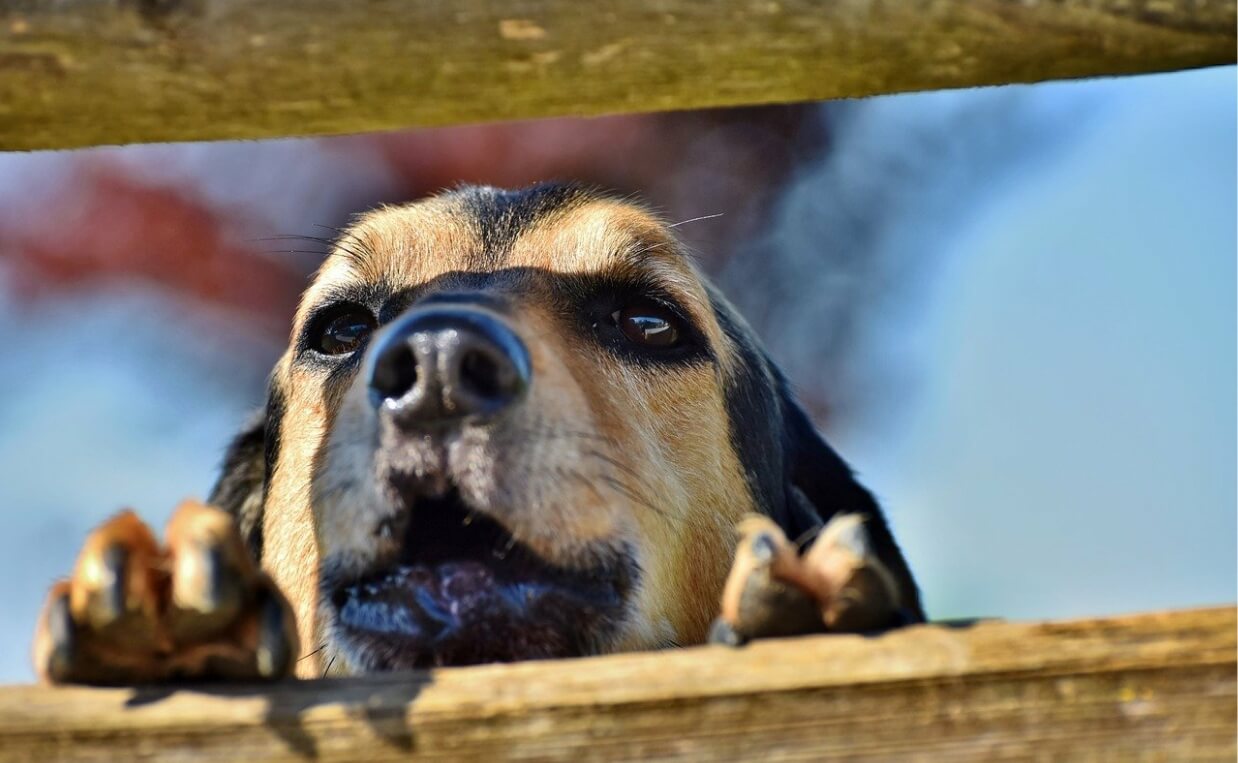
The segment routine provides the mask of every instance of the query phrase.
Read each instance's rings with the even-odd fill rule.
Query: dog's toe
[[[37,673],[49,681],[59,682],[70,680],[75,662],[76,646],[76,628],[70,608],[69,597],[69,582],[63,581],[55,585],[50,593],[40,620],[39,632],[36,636],[34,659]]]
[[[715,629],[721,643],[738,644],[750,639],[797,635],[823,631],[824,627],[813,599],[798,585],[800,562],[795,546],[787,539],[779,527],[765,517],[749,517],[740,523],[736,557],[724,589],[722,612]]]
[[[256,671],[259,677],[267,679],[277,679],[292,673],[299,649],[295,618],[287,601],[273,584],[269,584],[260,595],[257,622],[258,629],[254,650]]]
[[[155,650],[162,646],[157,624],[166,574],[158,545],[149,528],[132,512],[124,510],[90,534],[79,555],[69,586],[69,608],[74,622],[92,632],[94,638]]]
[[[803,556],[803,564],[814,595],[820,605],[821,617],[828,630],[836,632],[866,632],[891,627],[902,607],[899,588],[894,578],[874,552],[863,518],[855,513],[833,517]]]
[[[169,523],[166,533],[171,573],[171,585],[167,614],[168,626],[175,644],[186,644],[209,640],[231,626],[253,599],[258,576],[257,571],[231,517],[221,510],[187,500],[177,509]]]
[[[178,508],[167,528],[167,542],[173,570],[167,623],[176,647],[168,670],[180,676],[226,678],[231,680],[280,678],[291,673],[298,647],[295,619],[285,598],[253,562],[231,517],[220,509],[187,500]]]
[[[123,617],[109,620],[103,629],[96,629],[90,621],[74,616],[72,604],[72,581],[66,580],[53,586],[39,620],[34,643],[34,661],[36,672],[42,680],[57,683],[111,684],[144,682],[159,679],[162,675],[163,653],[141,638],[127,643],[123,637],[131,623]]]

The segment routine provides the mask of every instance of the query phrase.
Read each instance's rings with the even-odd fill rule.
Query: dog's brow
[[[358,280],[324,284],[314,300],[315,305],[322,305],[343,302],[352,302],[368,306],[375,307],[383,302],[391,290],[381,283],[376,284]]]
[[[374,251],[369,243],[354,232],[348,231],[341,231],[333,246],[334,253],[340,257],[348,260],[355,266],[363,266],[367,261],[375,256]]]
[[[642,238],[634,241],[612,253],[610,267],[620,273],[625,273],[667,282],[672,286],[682,287],[697,280],[691,266],[678,247],[670,240],[651,240]]]
[[[708,296],[704,291],[698,275],[672,240],[652,241],[648,239],[638,239],[612,253],[609,261],[603,270],[620,281],[635,283],[671,298],[685,309],[702,325],[706,325],[712,312]]]
[[[631,245],[618,252],[617,259],[620,264],[637,268],[669,262],[677,264],[680,260],[680,255],[677,249],[668,241],[656,241],[638,240]]]

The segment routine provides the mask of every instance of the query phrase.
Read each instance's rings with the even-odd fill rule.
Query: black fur
[[[282,392],[272,379],[266,409],[253,414],[230,444],[226,452],[220,475],[209,496],[208,502],[232,514],[236,520],[243,538],[256,559],[261,559],[263,544],[263,509],[268,485],[278,457],[282,420],[285,406]]]
[[[739,355],[738,371],[732,378],[719,381],[725,391],[732,444],[744,468],[746,481],[760,511],[774,519],[792,538],[820,523],[818,517],[796,517],[791,514],[794,508],[784,500],[783,491],[785,468],[783,449],[771,446],[781,441],[780,404],[764,357],[750,339],[748,330],[733,314],[722,298],[711,290],[715,319]]]
[[[264,421],[264,499],[265,497],[265,486],[269,484],[277,463],[278,456],[282,442],[282,424],[286,406],[283,391],[272,378],[269,387],[267,404]]]
[[[464,187],[451,195],[463,200],[476,228],[489,264],[493,265],[500,263],[514,241],[540,219],[552,214],[560,214],[588,201],[607,197],[607,194],[574,184],[547,182],[516,190],[508,190],[489,187]]]
[[[878,556],[895,578],[904,599],[905,610],[899,617],[905,622],[921,622],[925,620],[918,590],[907,564],[893,537],[883,513],[872,494],[857,481],[851,469],[820,435],[804,411],[794,399],[780,373],[778,387],[782,403],[783,447],[787,463],[786,492],[798,491],[817,510],[822,522],[839,513],[857,513],[865,517],[865,527]],[[798,498],[792,494],[787,496],[788,503]]]
[[[917,587],[876,500],[857,480],[843,459],[825,442],[793,395],[786,380],[758,346],[750,332],[719,295],[711,290],[716,319],[741,356],[741,371],[725,385],[732,440],[758,508],[780,525],[789,538],[795,539],[820,526],[838,513],[858,513],[866,518],[866,528],[878,556],[894,576],[905,599],[905,610],[894,625],[925,620]]]

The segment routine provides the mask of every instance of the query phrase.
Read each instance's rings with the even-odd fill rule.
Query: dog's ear
[[[233,516],[247,545],[256,558],[260,558],[262,542],[262,517],[265,487],[265,446],[266,412],[260,411],[252,415],[228,446],[219,477],[210,493],[208,502],[226,511]]]
[[[819,526],[838,514],[858,514],[864,518],[864,526],[876,555],[894,577],[906,607],[905,618],[912,622],[922,621],[924,617],[917,588],[908,566],[873,495],[859,483],[849,466],[821,436],[804,410],[794,398],[784,380],[778,377],[777,384],[782,414],[786,501],[789,522],[788,533],[802,533]]]

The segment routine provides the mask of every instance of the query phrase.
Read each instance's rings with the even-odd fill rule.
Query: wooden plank
[[[739,0],[722,4],[695,0],[614,0],[599,4],[568,0],[85,0],[0,0],[0,149],[64,148],[97,144],[326,134],[483,121],[815,100],[895,92],[1182,69],[1235,62],[1235,0]]]
[[[877,637],[829,636],[757,643],[738,650],[716,647],[562,661],[447,669],[421,673],[258,686],[102,689],[17,686],[0,689],[0,761],[103,760],[403,760],[413,758],[578,760],[624,758],[903,760],[1101,759],[1114,760],[1234,760],[1236,728],[1236,613],[1227,607],[1070,622],[1021,624],[984,622],[968,626],[919,626]]]

